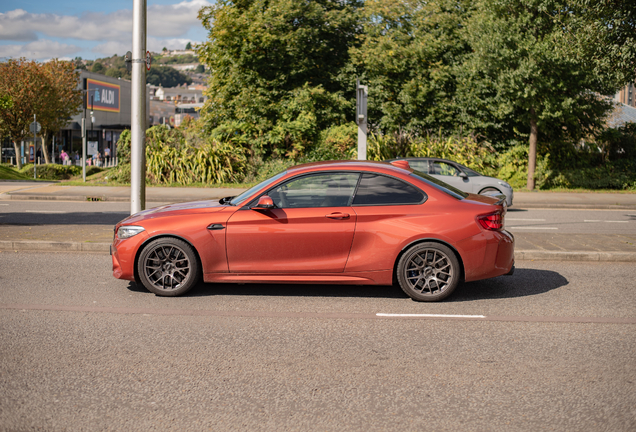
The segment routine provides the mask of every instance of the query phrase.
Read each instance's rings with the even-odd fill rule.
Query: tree
[[[13,101],[10,95],[0,93],[0,109],[4,110],[8,110],[12,108],[13,106]]]
[[[332,124],[340,124],[353,119],[355,94],[355,76],[346,74],[345,69],[349,63],[349,48],[356,44],[356,38],[361,30],[357,16],[361,2],[357,0],[330,1],[276,0],[265,2],[254,0],[220,0],[213,5],[200,9],[199,16],[209,33],[208,41],[198,47],[199,58],[212,73],[207,93],[209,98],[202,111],[207,127],[214,132],[244,137],[252,143],[254,152],[295,156],[314,141],[319,131]]]
[[[569,55],[574,58],[583,59],[590,63],[598,80],[598,84],[610,87],[610,91],[618,89],[636,78],[636,2],[629,0],[613,0],[609,1],[587,0],[573,0],[566,13],[562,14],[561,24],[565,30],[565,47],[569,48]]]
[[[149,72],[148,70],[146,77],[147,83],[154,85],[166,87],[175,87],[179,85],[192,83],[192,79],[174,68],[167,66],[153,66]]]
[[[87,70],[87,68],[85,64],[83,63],[82,58],[83,57],[75,57],[75,59],[73,61],[74,64],[76,69]]]
[[[483,0],[478,3],[478,10],[468,22],[466,37],[473,51],[461,68],[459,97],[463,112],[462,119],[468,128],[479,131],[491,138],[506,140],[528,138],[529,151],[527,188],[531,190],[535,187],[534,175],[538,142],[541,137],[547,142],[576,141],[602,126],[603,120],[611,104],[594,92],[603,91],[588,63],[582,59],[577,60],[564,55],[563,20],[569,19],[562,14],[568,9],[565,3],[549,0]]]
[[[49,154],[47,147],[48,138],[50,134],[55,132],[67,124],[69,118],[81,111],[82,101],[82,91],[78,89],[79,77],[79,73],[75,69],[74,64],[70,62],[54,59],[40,66],[45,81],[49,84],[47,88],[48,91],[46,95],[42,95],[39,110],[38,121],[42,126],[41,137],[42,135],[42,151],[45,157],[46,163],[50,163]]]
[[[13,102],[13,108],[0,110],[0,135],[10,137],[14,145],[18,169],[22,167],[18,143],[30,137],[29,126],[33,119],[33,115],[39,111],[40,97],[48,92],[48,85],[43,79],[38,63],[24,59],[10,59],[0,63],[0,93],[10,97]]]
[[[101,73],[103,72],[105,68],[102,63],[98,62],[96,62],[92,65],[91,72],[96,73]]]
[[[393,132],[402,129],[418,132],[433,129],[453,130],[456,126],[456,109],[453,104],[456,90],[456,80],[454,69],[470,51],[467,41],[463,40],[461,31],[472,10],[470,0],[367,0],[364,9],[364,33],[361,37],[361,47],[352,49],[352,57],[364,83],[369,85],[369,122],[382,133]]]
[[[186,50],[191,50],[192,48],[191,42],[188,42],[185,47]]]
[[[43,64],[38,63],[24,59],[11,59],[5,62],[0,63],[0,94],[8,95],[13,100],[13,108],[0,110],[0,134],[11,137],[17,156],[19,153],[18,143],[22,140],[32,137],[29,127],[35,113],[38,122],[42,125],[41,133],[43,145],[42,149],[47,163],[49,162],[46,142],[49,134],[57,130],[67,123],[69,117],[79,111],[81,104],[81,91],[77,90],[79,76],[73,62],[63,62],[55,59]],[[18,168],[22,167],[21,158],[17,157]]]
[[[204,65],[203,64],[198,64],[195,70],[195,73],[204,73],[205,71]]]

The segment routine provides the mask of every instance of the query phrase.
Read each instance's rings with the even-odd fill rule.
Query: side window
[[[452,176],[456,176],[456,177],[460,175],[460,171],[454,166],[450,164],[444,162],[438,161],[433,161],[433,172],[429,174],[443,175]]]
[[[275,205],[280,208],[337,207],[341,207],[349,205],[359,177],[359,173],[326,173],[324,174],[309,175],[293,179],[269,191],[268,194],[272,199]]]
[[[362,178],[354,199],[353,205],[387,205],[410,204],[418,204],[424,201],[424,196],[423,192],[412,186],[398,179],[376,174],[363,174]]]
[[[410,165],[412,169],[428,174],[429,170],[429,163],[428,161],[424,161],[418,160],[420,161],[409,161],[409,165]]]

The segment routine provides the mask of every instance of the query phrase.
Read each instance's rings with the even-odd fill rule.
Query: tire
[[[200,266],[196,254],[190,245],[181,240],[173,238],[160,238],[146,245],[139,256],[138,263],[138,272],[140,280],[145,288],[159,296],[177,296],[183,294],[192,288],[200,280]]]
[[[402,290],[414,300],[428,302],[439,301],[449,296],[459,284],[461,273],[459,262],[454,252],[448,247],[438,243],[427,242],[413,245],[403,254],[398,263],[397,270],[397,280]]]
[[[490,196],[494,194],[499,194],[503,195],[503,194],[499,189],[492,187],[486,187],[479,192],[480,195],[483,195]]]

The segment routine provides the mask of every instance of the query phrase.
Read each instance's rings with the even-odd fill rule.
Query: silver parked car
[[[412,157],[410,158],[398,158],[387,161],[403,160],[407,161],[412,169],[428,174],[453,186],[465,192],[470,193],[486,195],[505,195],[507,206],[511,206],[513,202],[513,189],[507,182],[495,178],[482,175],[475,171],[456,162],[444,159],[436,158],[420,158]]]

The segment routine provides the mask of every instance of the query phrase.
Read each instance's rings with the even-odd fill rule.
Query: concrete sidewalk
[[[514,233],[516,240],[516,259],[521,260],[627,261],[636,263],[636,235],[586,234]],[[20,250],[108,252],[113,236],[113,225],[19,225],[0,225],[0,251],[16,251]],[[105,201],[129,202],[131,190],[127,187],[67,186],[62,183],[22,182],[0,182],[0,199],[23,200]],[[636,194],[604,193],[518,192],[515,196],[513,209],[525,208],[620,209],[636,210]],[[148,208],[163,204],[199,200],[216,199],[241,193],[244,189],[222,188],[187,188],[147,187],[146,198]]]

